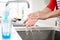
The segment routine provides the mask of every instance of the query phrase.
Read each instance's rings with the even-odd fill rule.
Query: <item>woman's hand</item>
[[[27,27],[33,26],[38,20],[38,19],[27,18],[24,22]]]
[[[34,12],[29,14],[28,17],[24,22],[26,25],[27,26],[29,27],[34,25],[39,19],[44,20],[48,18],[48,14],[47,16],[48,13],[37,11],[39,12]]]

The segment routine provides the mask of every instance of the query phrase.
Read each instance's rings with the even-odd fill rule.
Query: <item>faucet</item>
[[[16,0],[18,1],[8,1],[6,4],[7,7],[9,3],[15,2],[19,3],[20,2],[26,2],[28,6],[29,9],[30,7],[30,5],[28,1],[24,0],[18,0],[20,1]]]
[[[7,1],[5,6],[7,7],[9,4],[14,2],[15,3],[21,3],[22,2],[27,3],[27,7],[30,8],[30,5],[28,1],[26,0],[16,0],[14,1]],[[17,19],[20,21],[21,21],[21,19]]]

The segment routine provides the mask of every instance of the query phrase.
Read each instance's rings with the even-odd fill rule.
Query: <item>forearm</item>
[[[48,16],[47,16],[48,13],[52,12],[51,9],[48,8],[43,9],[42,11],[40,11],[39,13],[37,12],[37,14],[36,14],[39,21],[41,19],[44,20],[48,18]],[[38,14],[38,15],[37,14]]]
[[[47,14],[48,18],[52,18],[60,16],[60,9],[59,9],[55,11],[53,11]]]
[[[47,7],[43,9],[42,12],[47,13],[51,12],[51,9],[50,9]]]

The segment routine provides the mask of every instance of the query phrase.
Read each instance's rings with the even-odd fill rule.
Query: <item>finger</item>
[[[31,23],[29,19],[25,24],[26,24],[26,27],[30,27],[31,25]]]
[[[34,24],[27,24],[26,27],[30,27],[35,25]]]
[[[23,23],[25,24],[28,20],[28,17]]]
[[[30,19],[25,23],[27,27],[30,27],[34,25],[36,23]]]
[[[26,23],[26,26],[27,28],[31,26],[30,25],[29,23]]]

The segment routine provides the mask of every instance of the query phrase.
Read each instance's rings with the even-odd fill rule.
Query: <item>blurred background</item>
[[[49,1],[49,0],[0,0],[0,17],[2,17],[3,16],[4,10],[6,5],[8,5],[9,8],[9,18],[11,18],[13,21],[15,21],[15,19],[19,19],[19,21],[16,22],[13,22],[13,25],[15,25],[17,29],[18,28],[19,30],[16,30],[23,40],[52,40],[52,33],[53,33],[53,30],[51,31],[50,30],[33,30],[33,31],[29,31],[28,33],[29,33],[29,35],[26,35],[25,31],[20,31],[21,29],[19,29],[19,27],[21,27],[24,28],[25,26],[19,26],[21,24],[21,22],[23,22],[27,17],[28,14],[40,10],[40,11],[43,10],[47,5]],[[47,20],[38,20],[36,24],[39,25],[39,27],[46,27],[46,26],[49,27],[49,26],[55,26],[55,23],[57,19],[56,18],[47,19]],[[45,38],[45,36],[47,37]],[[48,39],[45,39],[48,38]],[[16,25],[17,25],[17,26]],[[23,30],[23,29],[22,29]]]

